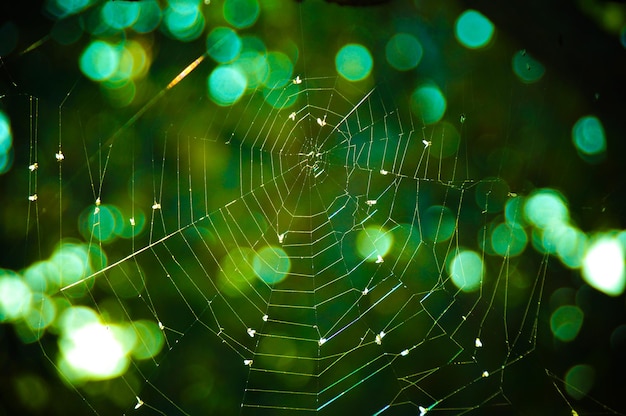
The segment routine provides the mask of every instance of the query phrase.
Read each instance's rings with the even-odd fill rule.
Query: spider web
[[[137,329],[148,322],[159,329],[165,345],[154,357],[131,357],[128,368],[119,378],[72,387],[95,414],[146,412],[153,414],[335,414],[348,411],[357,414],[451,414],[499,412],[543,406],[537,392],[547,386],[564,409],[573,409],[557,385],[561,380],[534,360],[549,255],[523,260],[508,254],[496,256],[487,246],[489,228],[507,202],[518,197],[500,175],[485,177],[469,161],[474,157],[465,128],[472,120],[462,113],[447,115],[446,123],[427,125],[410,111],[408,99],[398,103],[397,83],[380,81],[365,90],[336,76],[311,76],[306,68],[267,95],[267,90],[252,91],[231,107],[218,107],[201,92],[169,87],[157,90],[153,100],[135,109],[103,117],[84,127],[80,104],[96,95],[79,92],[81,85],[67,86],[67,95],[58,107],[58,141],[44,140],[37,124],[49,115],[40,115],[39,98],[27,94],[15,97],[14,114],[29,114],[29,206],[27,232],[36,234],[39,252],[51,251],[43,236],[54,235],[61,256],[86,241],[87,265],[81,276],[68,276],[70,266],[59,260],[58,294],[70,306],[86,306],[98,312],[104,323]],[[473,253],[480,263],[478,286],[467,291],[458,283],[470,269],[452,272],[452,264],[464,253]],[[105,223],[113,205],[121,208],[115,232],[126,237],[107,241]],[[63,375],[54,344],[37,339],[49,362]],[[169,84],[204,82],[197,72]],[[74,219],[90,225],[76,232]],[[41,187],[45,174],[56,180]],[[511,382],[522,374],[525,384]]]
[[[98,310],[101,290],[117,299],[129,321],[142,317],[158,322],[170,351],[152,360],[158,371],[138,365],[130,370],[148,384],[129,392],[134,404],[135,396],[160,413],[195,413],[176,399],[179,393],[165,381],[163,363],[175,362],[181,344],[207,342],[208,354],[229,355],[227,370],[241,372],[242,412],[264,409],[269,414],[320,411],[332,413],[349,408],[365,413],[412,409],[419,414],[435,408],[457,414],[484,405],[507,404],[501,387],[506,368],[535,349],[535,330],[543,273],[539,271],[524,303],[525,314],[511,322],[499,312],[506,300],[508,257],[491,266],[495,278],[481,281],[479,290],[466,294],[451,282],[445,264],[471,242],[490,215],[473,201],[478,182],[491,189],[502,188],[502,180],[478,181],[465,177],[464,157],[460,151],[445,161],[431,154],[446,140],[445,131],[437,135],[425,127],[416,128],[410,114],[403,114],[384,94],[384,85],[363,92],[345,85],[340,89],[337,77],[295,79],[277,93],[276,105],[267,110],[257,93],[241,104],[242,114],[230,108],[214,118],[221,124],[200,137],[172,126],[152,143],[151,171],[141,183],[130,170],[131,193],[150,207],[147,234],[133,238],[132,252],[61,290],[72,299],[72,291],[88,292]],[[111,201],[101,189],[107,180],[107,165],[130,165],[144,151],[120,152],[113,139],[100,147],[100,181],[90,180],[96,201]],[[212,189],[215,178],[207,179],[214,154],[225,156],[226,176],[235,173],[231,200],[213,200]],[[391,239],[393,248],[386,252],[379,243]],[[489,320],[496,320],[487,335],[482,330]],[[465,224],[462,215],[483,219]],[[357,247],[364,239],[367,253],[359,253]],[[153,300],[162,295],[168,299],[166,306]],[[364,400],[363,391],[377,392]],[[93,236],[101,231],[95,221]]]

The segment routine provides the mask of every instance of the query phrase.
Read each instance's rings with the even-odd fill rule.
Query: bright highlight
[[[542,189],[530,195],[524,207],[524,212],[526,220],[537,227],[544,229],[559,223],[564,223],[569,221],[569,212],[564,199],[558,192],[550,189]]]
[[[340,49],[337,54],[335,59],[336,69],[341,76],[349,81],[361,81],[369,76],[373,67],[373,59],[371,54],[365,46],[358,44],[347,44]]]
[[[585,279],[591,286],[604,293],[611,296],[618,296],[623,293],[626,283],[624,272],[624,249],[619,241],[614,237],[604,236],[599,238],[589,246],[584,256],[582,272]]]
[[[594,116],[583,116],[574,125],[572,129],[572,141],[578,152],[584,155],[590,155],[590,156],[603,154],[606,150],[606,139],[604,129],[602,124],[598,118]]]
[[[209,94],[212,100],[217,104],[223,106],[231,105],[239,100],[246,90],[247,84],[247,80],[244,73],[236,66],[232,65],[223,65],[217,67],[211,74],[208,79]]]
[[[493,24],[487,17],[475,10],[470,9],[462,13],[457,20],[455,26],[455,35],[460,44],[470,49],[476,49],[486,47],[492,39],[495,29]]]
[[[242,43],[240,38],[234,30],[226,27],[217,27],[211,31],[207,38],[207,49],[210,56],[219,63],[227,63],[237,58],[242,48]]]
[[[357,236],[356,242],[356,246],[358,254],[367,261],[374,262],[383,260],[384,256],[388,253],[392,246],[393,241],[393,237],[391,233],[381,227],[370,226],[360,231]]]
[[[267,246],[260,249],[253,261],[253,267],[258,276],[266,283],[271,285],[282,281],[288,274],[291,267],[291,263],[288,256],[284,250],[278,247],[271,246]]]
[[[31,308],[33,295],[29,286],[16,274],[2,270],[0,270],[0,322],[10,321],[18,319],[23,317],[29,313]]]
[[[88,380],[102,380],[117,377],[125,372],[129,364],[128,354],[136,341],[134,331],[129,331],[119,325],[103,324],[95,311],[85,307],[73,307],[66,310],[61,318],[63,336],[59,339],[60,357],[59,368],[70,381],[77,382]]]
[[[103,41],[92,41],[79,58],[79,63],[81,70],[86,76],[95,81],[103,81],[109,78],[114,74],[118,67],[120,59],[119,49],[112,45]]]
[[[12,136],[11,127],[9,119],[4,112],[0,111],[0,174],[7,172],[10,168],[12,163]]]
[[[453,283],[460,289],[465,292],[471,292],[476,290],[480,287],[484,273],[484,267],[483,262],[479,254],[473,251],[465,250],[458,253],[449,264],[448,271]]]
[[[411,97],[411,108],[414,114],[422,120],[426,124],[432,124],[438,122],[444,115],[447,105],[445,97],[439,88],[435,85],[427,84],[419,87],[414,91]]]

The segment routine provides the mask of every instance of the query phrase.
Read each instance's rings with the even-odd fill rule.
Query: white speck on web
[[[136,398],[137,402],[134,408],[136,410],[140,408],[144,403],[137,395]]]

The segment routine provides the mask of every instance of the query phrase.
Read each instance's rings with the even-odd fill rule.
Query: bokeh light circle
[[[221,65],[213,70],[208,79],[209,94],[212,100],[219,105],[224,106],[231,105],[239,100],[246,90],[247,84],[247,80],[244,73],[235,65]]]
[[[291,263],[289,257],[282,248],[273,246],[266,246],[259,250],[253,261],[253,268],[261,280],[270,285],[275,284],[283,280],[288,274],[291,267]]]
[[[462,13],[457,20],[455,24],[455,35],[458,41],[464,46],[470,49],[475,49],[482,48],[488,45],[493,37],[495,30],[493,23],[486,17],[478,11],[469,9]]]
[[[454,256],[449,264],[448,269],[449,274],[452,281],[459,289],[465,292],[471,292],[477,290],[481,285],[484,273],[484,266],[480,255],[472,250],[467,250],[460,251]]]
[[[572,129],[572,140],[577,150],[582,153],[588,155],[596,155],[604,153],[606,150],[606,139],[603,126],[600,120],[594,116],[583,116],[574,125]]]
[[[242,48],[242,41],[235,31],[226,27],[215,27],[209,34],[207,38],[207,49],[208,53],[213,59],[219,63],[226,63],[236,59],[239,55]]]
[[[540,62],[535,59],[525,50],[515,53],[512,59],[512,69],[515,74],[522,82],[530,84],[539,81],[543,76],[545,72],[545,67]]]
[[[365,46],[358,44],[347,44],[340,49],[336,55],[335,62],[337,72],[344,78],[350,81],[361,81],[369,76],[373,67],[373,59],[371,54]]]
[[[114,74],[118,67],[120,56],[118,48],[104,41],[97,40],[90,43],[80,56],[79,63],[81,70],[87,77],[95,81],[104,81]]]
[[[386,254],[390,251],[393,241],[393,234],[382,227],[373,226],[369,226],[359,232],[357,236],[356,245],[358,254],[367,261],[381,261]]]
[[[446,100],[442,92],[437,86],[428,84],[417,87],[411,97],[411,108],[414,114],[422,120],[426,124],[430,124],[438,122],[444,115],[447,105]]]
[[[387,62],[396,69],[402,71],[406,71],[417,67],[423,56],[423,50],[422,46],[416,37],[407,33],[397,33],[388,41],[385,50]]]
[[[257,21],[260,13],[260,7],[257,0],[225,0],[223,4],[223,16],[226,21],[233,26],[239,29],[250,27]]]

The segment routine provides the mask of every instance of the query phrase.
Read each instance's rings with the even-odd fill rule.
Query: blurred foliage
[[[0,218],[4,235],[0,266],[32,277],[36,265],[58,265],[61,242],[80,252],[77,276],[85,276],[148,246],[166,266],[156,264],[147,252],[136,256],[141,266],[126,262],[107,277],[59,294],[59,289],[72,282],[47,282],[45,290],[60,313],[71,304],[95,306],[107,322],[144,322],[154,317],[134,299],[143,291],[141,275],[155,280],[149,292],[164,320],[204,325],[208,318],[191,316],[204,308],[211,288],[179,287],[191,305],[185,305],[161,275],[172,257],[184,258],[187,242],[200,253],[204,243],[215,238],[208,227],[185,239],[177,235],[170,245],[151,247],[150,242],[240,197],[239,156],[251,158],[244,165],[256,168],[248,126],[266,134],[261,120],[276,116],[284,88],[302,88],[293,80],[332,80],[332,89],[354,103],[374,87],[386,95],[405,117],[409,113],[419,141],[429,142],[447,158],[458,158],[459,173],[433,158],[429,174],[460,181],[496,178],[503,183],[499,208],[482,205],[494,187],[472,189],[477,206],[459,213],[458,220],[480,229],[480,210],[497,216],[490,228],[504,227],[506,196],[528,196],[547,186],[563,194],[572,225],[586,233],[624,229],[624,102],[626,96],[625,7],[617,2],[509,2],[502,6],[489,1],[390,1],[365,7],[317,1],[149,1],[129,2],[49,0],[21,11],[5,3],[0,14],[0,108],[11,122],[12,146],[6,153],[11,161],[0,180],[3,202]],[[569,400],[580,415],[612,413],[603,404],[623,412],[625,296],[609,297],[591,288],[569,260],[537,242],[533,249],[512,257],[511,281],[518,284],[505,295],[511,322],[523,321],[527,296],[540,309],[531,329],[521,326],[530,341],[537,337],[537,349],[503,371],[502,386],[510,404],[504,414],[571,414]],[[135,351],[132,371],[123,379],[88,382],[75,388],[57,374],[59,325],[34,330],[25,316],[15,316],[0,327],[1,353],[0,414],[120,414],[137,401],[128,391],[142,391],[142,397],[175,397],[190,414],[224,414],[240,407],[248,372],[237,355],[210,332],[186,327],[180,343],[164,346],[165,361],[154,367],[150,351]],[[495,38],[475,50],[461,46],[454,32],[456,19],[471,7],[495,24]],[[572,142],[572,129],[583,116],[600,120],[608,149],[599,158],[583,157]],[[372,68],[351,79],[338,72],[337,53],[347,44],[360,44],[371,54]],[[212,192],[190,192],[186,200],[180,197],[186,178],[160,178],[161,171],[187,173],[187,165],[197,168],[189,175],[210,184]],[[228,263],[252,254],[234,249],[220,267],[236,270],[242,282],[251,273]],[[447,344],[424,359],[426,370],[450,358]],[[430,103],[420,92],[434,89],[441,110],[426,118]],[[258,220],[244,211],[238,219],[242,230],[256,230]],[[436,147],[445,130],[457,133],[452,150]],[[402,48],[422,48],[416,54],[389,55],[391,38]],[[597,401],[579,395],[561,381],[566,378],[586,389]],[[484,333],[502,329],[502,314],[484,323]],[[364,387],[360,394],[364,401],[371,395],[398,387]],[[531,224],[519,239],[536,239],[541,225]],[[185,215],[160,218],[154,206]],[[451,390],[441,379],[433,380],[435,392]],[[433,309],[448,306],[450,298],[433,299]],[[477,230],[463,244],[480,247]],[[159,15],[155,21],[131,17],[145,8],[144,16]],[[181,411],[161,398],[168,415]],[[534,283],[543,284],[541,294],[528,295]],[[185,273],[203,275],[197,264]],[[497,244],[488,256],[503,254]],[[489,385],[489,393],[498,393],[499,385]],[[449,201],[453,217],[459,208]],[[365,402],[358,410],[372,412]],[[493,357],[507,353],[502,346]],[[147,405],[137,412],[151,412]],[[194,183],[193,190],[207,189]]]

